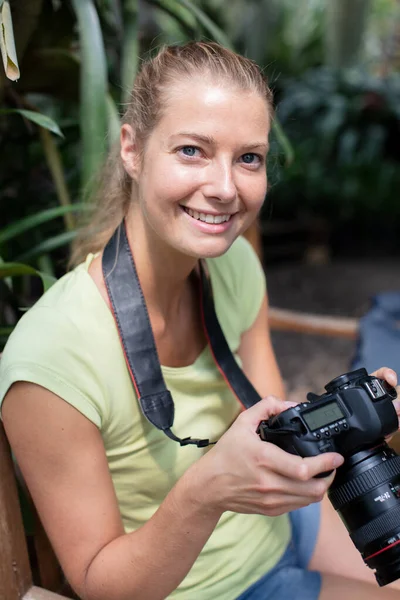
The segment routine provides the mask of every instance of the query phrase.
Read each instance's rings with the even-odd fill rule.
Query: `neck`
[[[167,245],[153,232],[149,232],[141,218],[136,218],[132,211],[126,218],[126,227],[128,239],[134,259],[139,279],[149,311],[154,312],[167,319],[179,312],[182,302],[187,298],[189,277],[198,262],[196,258],[184,255]]]

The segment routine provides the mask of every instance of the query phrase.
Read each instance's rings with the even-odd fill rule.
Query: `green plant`
[[[108,149],[119,134],[120,109],[126,101],[138,67],[140,58],[162,42],[182,41],[206,36],[228,46],[233,44],[218,22],[219,8],[211,8],[209,1],[168,0],[15,0],[11,5],[7,1],[0,0],[0,4],[7,7],[7,46],[6,74],[14,83],[0,76],[0,149],[4,158],[0,178],[1,202],[7,206],[0,232],[0,256],[9,263],[26,262],[31,266],[24,271],[21,266],[20,274],[38,272],[57,277],[64,272],[68,245],[76,234],[76,216],[84,210],[90,210],[89,198],[93,178],[100,167]],[[7,298],[3,305],[11,302],[10,290],[15,306],[22,297],[24,305],[29,305],[39,292],[23,277],[9,289],[1,288]],[[277,122],[274,126],[277,139],[289,163],[292,159],[291,146]],[[16,321],[16,314],[10,319],[3,307],[0,317],[7,325]],[[15,27],[10,21],[10,5]],[[15,37],[16,45],[9,42]]]
[[[400,217],[400,208],[396,192],[400,187],[400,154],[398,142],[400,131],[400,75],[384,79],[373,76],[362,70],[336,71],[325,67],[308,71],[302,77],[286,81],[282,88],[278,114],[294,146],[296,158],[290,167],[283,169],[278,164],[272,165],[271,174],[274,180],[270,196],[276,216],[299,216],[303,214],[316,215],[328,219],[332,228],[338,230],[347,223],[352,224],[354,238],[362,231],[375,230],[374,240],[378,251],[379,242]]]

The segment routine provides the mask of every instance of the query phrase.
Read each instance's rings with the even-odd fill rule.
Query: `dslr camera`
[[[354,544],[369,567],[374,570],[378,585],[383,586],[400,578],[400,456],[386,444],[385,437],[397,431],[399,425],[397,415],[392,401],[397,397],[396,390],[385,381],[369,375],[365,369],[359,369],[336,377],[325,386],[326,393],[319,395],[312,393],[307,394],[308,402],[302,403],[260,423],[258,432],[262,440],[275,444],[287,452],[305,457],[315,456],[325,452],[337,452],[344,456],[346,462],[337,470],[335,478],[328,491],[328,497],[344,523]]]

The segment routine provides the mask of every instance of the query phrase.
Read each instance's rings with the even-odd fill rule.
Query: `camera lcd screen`
[[[303,417],[310,430],[314,430],[329,424],[345,416],[339,406],[336,402],[330,402],[322,407],[302,414]]]

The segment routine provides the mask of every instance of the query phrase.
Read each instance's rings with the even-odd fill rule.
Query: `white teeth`
[[[200,213],[184,206],[185,211],[193,218],[197,220],[200,220],[207,223],[214,224],[218,224],[227,221],[232,217],[228,214],[224,215],[218,215],[214,216],[209,214]]]

